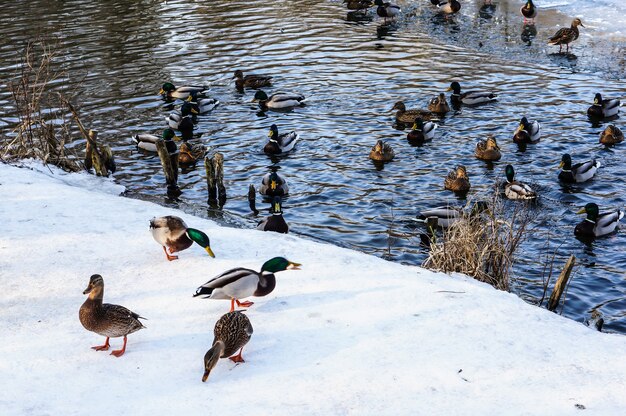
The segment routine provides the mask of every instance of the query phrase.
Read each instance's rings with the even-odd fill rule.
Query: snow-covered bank
[[[599,333],[467,278],[447,276],[389,262],[357,252],[307,241],[293,236],[219,227],[214,223],[143,201],[114,197],[97,189],[104,180],[80,175],[58,179],[42,173],[0,165],[0,208],[3,224],[0,240],[0,358],[0,415],[85,414],[253,414],[386,415],[581,414],[576,405],[585,406],[585,414],[621,415],[626,407],[626,337]],[[244,266],[258,269],[265,260],[278,254],[303,264],[303,270],[279,273],[276,290],[265,298],[257,298],[248,315],[256,332],[243,352],[246,363],[238,365],[222,359],[207,382],[202,384],[203,355],[210,346],[214,322],[228,310],[229,302],[192,298],[195,288],[226,268]],[[126,354],[121,359],[89,349],[104,339],[83,329],[77,317],[89,276],[97,272],[105,277],[105,301],[124,305],[148,318],[145,329],[130,335]],[[181,215],[190,226],[207,231],[217,258],[212,260],[198,245],[181,253],[179,261],[169,262],[148,231],[148,220],[163,214]],[[67,185],[71,182],[87,184],[91,189]],[[122,340],[113,338],[111,347],[118,348]]]

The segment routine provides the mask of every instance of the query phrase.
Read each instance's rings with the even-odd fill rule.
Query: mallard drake
[[[132,138],[138,148],[146,151],[153,152],[157,152],[156,142],[160,139],[158,136],[145,133],[134,135]],[[177,149],[176,143],[172,140],[176,138],[175,133],[172,129],[168,128],[162,132],[162,138],[165,142],[168,152],[171,154],[175,153]]]
[[[193,92],[201,94],[208,90],[210,88],[207,86],[184,86],[176,87],[172,82],[167,82],[162,85],[159,95],[161,95],[167,99],[185,99]]]
[[[559,167],[563,169],[558,176],[559,180],[569,183],[577,183],[584,182],[592,178],[595,174],[597,170],[601,165],[600,162],[594,159],[573,165],[572,164],[571,156],[565,153],[562,157]]]
[[[588,108],[587,114],[592,117],[603,118],[607,118],[612,117],[618,114],[620,107],[621,103],[619,99],[603,99],[600,93],[596,93],[595,96],[593,105]]]
[[[540,139],[541,135],[541,124],[537,121],[529,122],[526,117],[522,117],[520,123],[514,133],[513,140],[516,143],[535,143]]]
[[[179,149],[179,164],[185,166],[193,165],[200,159],[204,157],[207,151],[205,147],[201,145],[193,145],[184,140]]]
[[[228,270],[213,278],[198,288],[195,292],[194,297],[203,295],[207,298],[214,299],[231,299],[231,313],[234,309],[234,305],[246,307],[253,305],[253,302],[241,302],[238,300],[252,296],[260,297],[268,295],[274,290],[276,283],[276,279],[274,273],[287,270],[299,270],[300,264],[292,262],[282,257],[274,257],[263,264],[262,268],[259,272],[246,268],[239,267]]]
[[[299,139],[299,135],[295,131],[279,134],[276,124],[272,124],[269,131],[268,135],[269,139],[268,143],[264,147],[264,152],[268,154],[279,154],[288,152],[292,150]]]
[[[521,199],[526,200],[533,200],[537,198],[536,192],[528,185],[518,181],[514,181],[515,173],[514,169],[512,165],[507,165],[505,169],[506,181],[505,188],[504,186],[505,195],[508,199],[515,200]]]
[[[417,109],[411,109],[407,110],[405,104],[401,101],[397,101],[394,105],[390,111],[397,110],[396,115],[396,120],[397,124],[409,126],[413,124],[418,117],[424,120],[431,120],[437,117],[434,114],[427,110]]]
[[[457,222],[463,217],[464,209],[450,206],[441,206],[430,209],[422,210],[418,216],[419,220],[426,221],[432,218],[436,218],[437,226],[444,228],[448,228]],[[472,216],[488,210],[488,204],[484,201],[479,201],[472,205],[470,209],[467,209]]]
[[[438,97],[433,98],[428,105],[428,110],[432,112],[432,113],[436,113],[442,115],[444,115],[451,110],[448,104],[444,93],[440,93]]]
[[[176,130],[180,130],[180,125],[185,117],[189,117],[191,122],[195,122],[196,115],[199,113],[196,107],[189,101],[185,101],[181,106],[181,107],[171,112],[165,119],[167,124],[171,129]]]
[[[211,111],[220,104],[220,101],[214,98],[208,98],[210,97],[203,98],[199,97],[198,93],[192,92],[186,100],[189,102],[193,111],[193,114],[205,114]]]
[[[195,110],[189,102],[185,102],[181,107],[180,111],[182,116],[178,125],[178,130],[181,134],[181,140],[186,141],[193,139],[193,132],[195,128],[194,119],[195,114],[196,114]]]
[[[299,106],[303,106],[305,99],[304,95],[295,93],[285,93],[279,92],[274,94],[269,97],[267,95],[264,91],[258,90],[255,94],[253,101],[258,101],[261,109],[286,110]]]
[[[497,99],[497,95],[495,93],[488,91],[469,91],[461,94],[461,87],[458,82],[454,81],[446,91],[452,91],[451,97],[451,101],[453,105],[459,106],[461,104],[470,105],[474,105],[488,102],[493,101]]]
[[[109,338],[123,337],[124,342],[122,349],[112,351],[111,355],[118,357],[124,354],[127,342],[127,335],[135,332],[146,327],[138,319],[146,319],[124,307],[119,305],[107,304],[103,304],[104,284],[102,276],[94,273],[90,278],[89,284],[83,293],[89,295],[79,310],[79,319],[84,328],[107,338],[104,345],[91,347],[97,351],[106,351],[110,348]]]
[[[352,10],[365,10],[371,7],[373,4],[371,0],[342,0],[344,1],[342,2],[346,4],[347,9]]]
[[[247,316],[240,311],[233,311],[223,315],[216,323],[214,329],[214,339],[211,347],[206,353],[204,357],[204,373],[202,378],[202,382],[206,382],[212,370],[216,365],[220,358],[227,358],[236,363],[245,362],[242,356],[242,349],[249,341],[253,333],[253,328]],[[238,349],[240,354],[232,356]]]
[[[431,0],[431,3],[435,5],[445,14],[452,14],[457,12],[461,9],[461,5],[459,1],[455,0]]]
[[[601,134],[599,139],[599,143],[607,145],[613,145],[621,142],[624,140],[624,136],[622,132],[619,128],[614,125],[609,125]]]
[[[496,141],[495,137],[493,135],[489,135],[486,140],[477,142],[475,151],[475,155],[478,159],[486,161],[497,161],[501,159],[501,153]]]
[[[407,135],[407,140],[412,143],[416,143],[419,144],[428,141],[432,140],[435,134],[435,130],[439,127],[436,123],[432,122],[428,122],[424,123],[421,117],[417,117],[413,125],[411,131]]]
[[[281,199],[279,196],[275,196],[272,202],[270,211],[270,215],[264,219],[257,225],[257,229],[263,231],[271,231],[284,234],[288,233],[289,227],[285,220],[284,220],[282,208]]]
[[[378,140],[371,150],[369,154],[369,158],[375,161],[387,162],[392,160],[394,158],[395,154],[391,146],[382,140]]]
[[[568,53],[569,49],[569,43],[575,40],[579,37],[579,33],[578,26],[585,27],[579,18],[575,18],[572,22],[570,28],[562,28],[557,31],[554,36],[552,36],[548,42],[549,45],[559,45],[559,54],[562,50],[562,45],[565,44],[567,49],[566,50]]]
[[[587,218],[575,227],[574,233],[576,236],[589,238],[590,237],[600,237],[612,233],[616,228],[620,219],[624,217],[624,211],[618,210],[609,212],[599,213],[599,208],[597,204],[593,203],[589,203],[576,214],[580,214],[587,213]]]
[[[532,0],[527,0],[525,4],[520,8],[520,12],[524,18],[524,23],[525,23],[529,22],[534,23],[534,19],[537,15],[537,9],[534,4]]]
[[[235,83],[237,90],[241,92],[246,88],[257,89],[268,86],[271,86],[271,82],[272,76],[258,75],[251,74],[244,76],[242,70],[236,70],[234,73],[233,79],[235,79]]]
[[[278,174],[277,172],[273,171],[268,173],[263,177],[261,186],[258,192],[262,195],[269,196],[283,196],[289,194],[289,188],[286,179]]]
[[[383,2],[383,0],[375,0],[374,3],[377,7],[377,15],[385,19],[389,18],[393,18],[399,14],[401,10],[399,6],[395,4],[388,2]]]
[[[171,254],[187,249],[195,242],[206,250],[210,257],[215,257],[210,245],[209,237],[203,232],[199,230],[187,227],[186,223],[179,217],[175,216],[166,216],[162,217],[154,218],[150,221],[150,230],[154,239],[161,244],[169,262],[179,258]]]
[[[464,192],[469,191],[471,186],[469,178],[465,166],[459,165],[452,171],[448,174],[444,181],[444,189],[451,190],[457,192]]]

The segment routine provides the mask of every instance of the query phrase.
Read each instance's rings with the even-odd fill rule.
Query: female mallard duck
[[[258,192],[262,195],[269,196],[283,196],[289,194],[289,188],[286,179],[280,176],[277,172],[273,171],[268,173],[263,177],[261,186]]]
[[[566,52],[570,51],[569,50],[569,43],[575,40],[579,37],[579,33],[578,26],[585,27],[579,18],[575,18],[572,22],[570,28],[562,28],[557,31],[554,36],[551,37],[548,43],[550,45],[559,45],[559,53],[561,53],[563,44],[567,45],[566,46]]]
[[[602,164],[594,159],[573,165],[572,164],[571,156],[568,154],[563,154],[559,168],[563,168],[562,169],[558,176],[559,180],[569,183],[579,183],[584,182],[592,178],[595,174],[597,170]]]
[[[258,224],[257,229],[263,231],[270,231],[287,234],[289,229],[288,225],[284,219],[283,214],[281,202],[281,198],[279,196],[275,196],[271,205],[270,215],[264,219]]]
[[[156,142],[159,140],[159,137],[151,134],[143,133],[133,136],[132,139],[138,148],[150,152],[157,152]],[[177,137],[175,137],[175,133],[172,129],[168,128],[162,132],[162,138],[166,145],[167,150],[171,154],[175,153],[177,149],[176,143],[172,140]]]
[[[444,228],[448,228],[460,220],[467,211],[471,215],[475,215],[488,210],[488,204],[484,201],[479,201],[472,205],[471,209],[467,209],[465,212],[462,208],[447,206],[441,206],[421,211],[418,218],[424,221],[430,218],[437,218],[437,226]]]
[[[202,378],[202,382],[206,382],[212,370],[216,365],[220,358],[227,358],[236,363],[244,362],[242,355],[242,349],[249,341],[253,333],[253,328],[247,316],[243,313],[239,311],[233,311],[223,315],[216,323],[214,329],[214,339],[211,347],[206,353],[204,357],[204,373]],[[238,349],[240,354],[232,356]]]
[[[620,219],[624,217],[624,212],[620,210],[608,212],[600,213],[598,205],[594,203],[589,203],[576,214],[580,214],[587,213],[587,218],[575,227],[574,233],[576,236],[589,238],[590,237],[600,237],[612,233],[616,228]]]
[[[533,23],[534,25],[534,19],[537,15],[537,9],[534,4],[532,0],[527,0],[525,4],[520,8],[520,12],[524,18],[524,23]]]
[[[299,270],[300,264],[292,262],[282,257],[275,257],[264,263],[260,272],[245,268],[240,267],[228,270],[210,280],[196,290],[194,297],[203,295],[207,298],[214,299],[231,299],[231,307],[230,312],[234,311],[234,306],[236,302],[238,306],[248,307],[254,304],[251,301],[241,302],[238,300],[252,296],[266,296],[274,290],[276,283],[276,279],[274,273],[287,270]]]
[[[428,109],[430,111],[437,114],[444,115],[451,110],[448,104],[444,93],[440,93],[439,96],[434,98],[429,102]]]
[[[243,92],[244,88],[257,89],[268,86],[271,86],[271,82],[272,76],[258,75],[251,74],[244,76],[242,70],[236,70],[234,73],[233,79],[235,79],[235,83],[237,91]]]
[[[184,86],[176,87],[172,82],[167,82],[162,85],[159,95],[161,95],[167,99],[186,99],[193,91],[199,94],[203,93],[210,88],[207,86]]]
[[[373,3],[372,2],[371,0],[343,0],[343,3],[346,3],[347,9],[350,10],[365,10],[371,7]]]
[[[264,110],[268,109],[277,110],[287,110],[292,109],[295,107],[304,105],[305,95],[294,93],[285,93],[279,92],[274,94],[269,97],[267,95],[264,91],[258,90],[255,94],[253,101],[258,101],[260,108]]]
[[[601,134],[599,139],[599,143],[606,145],[613,145],[621,142],[624,140],[624,136],[622,132],[619,128],[614,125],[609,125]]]
[[[183,166],[189,166],[194,164],[200,159],[204,157],[207,151],[205,147],[201,145],[193,145],[184,140],[179,149],[179,164]]]
[[[392,160],[394,158],[395,154],[391,146],[382,140],[378,140],[371,150],[369,154],[369,158],[375,161],[387,162]]]
[[[452,91],[451,97],[451,101],[453,105],[458,106],[461,104],[470,105],[474,105],[488,102],[493,101],[497,99],[497,95],[495,93],[488,91],[470,91],[461,93],[461,87],[458,82],[454,81],[446,91]]]
[[[515,174],[514,169],[512,165],[507,165],[505,169],[506,178],[506,182],[504,190],[505,192],[505,196],[509,199],[516,200],[520,199],[527,200],[533,200],[537,198],[537,194],[531,187],[526,184],[514,180]]]
[[[501,159],[501,153],[496,141],[495,137],[493,135],[489,135],[486,140],[478,142],[476,146],[475,155],[478,159],[486,161],[497,161]]]
[[[439,127],[436,123],[432,122],[428,122],[424,123],[421,117],[417,117],[413,125],[411,131],[407,135],[407,139],[410,143],[414,143],[419,144],[432,140],[435,134],[435,130]]]
[[[385,19],[390,18],[395,18],[399,14],[401,10],[399,6],[395,4],[388,2],[383,2],[383,0],[375,0],[374,3],[377,7],[377,15]]]
[[[593,105],[588,108],[587,113],[589,116],[599,118],[607,118],[612,117],[618,114],[620,107],[621,103],[619,99],[603,99],[600,93],[596,93],[595,96]]]
[[[269,131],[268,135],[269,139],[268,143],[264,147],[264,152],[268,154],[279,154],[288,152],[292,150],[299,139],[299,135],[295,131],[279,134],[276,124],[272,124]]]
[[[216,98],[201,98],[198,93],[192,92],[186,100],[190,103],[194,114],[205,114],[211,111],[221,103]]]
[[[459,164],[456,169],[450,172],[447,176],[444,181],[444,189],[451,190],[457,192],[464,192],[469,191],[471,185],[465,167]]]
[[[104,283],[101,275],[95,274],[90,277],[89,285],[82,293],[90,295],[82,305],[79,312],[79,319],[84,328],[90,331],[106,337],[105,345],[92,347],[95,351],[106,351],[110,348],[109,338],[122,337],[124,341],[122,349],[112,351],[111,355],[119,357],[124,354],[127,342],[127,335],[135,332],[146,327],[138,319],[146,319],[124,307],[119,305],[107,304],[103,304]]]
[[[396,120],[397,124],[410,126],[414,123],[416,118],[420,118],[423,120],[431,120],[437,117],[428,110],[415,109],[411,109],[407,110],[405,104],[401,101],[397,101],[394,105],[390,111],[397,110],[396,115]]]
[[[541,126],[539,122],[535,120],[530,123],[526,117],[522,117],[520,123],[514,133],[513,140],[514,142],[519,144],[530,143],[535,143],[540,139],[541,135]]]
[[[187,227],[186,223],[181,218],[174,216],[166,216],[162,217],[154,218],[150,221],[150,230],[155,241],[162,245],[164,251],[169,261],[179,258],[171,254],[187,249],[195,242],[206,250],[211,257],[215,257],[210,245],[210,241],[207,235],[203,232],[199,230]]]
[[[452,14],[457,12],[461,9],[461,5],[459,1],[455,0],[431,0],[431,3],[435,5],[445,14]]]

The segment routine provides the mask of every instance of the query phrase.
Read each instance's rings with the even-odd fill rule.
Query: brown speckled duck
[[[390,161],[394,158],[395,154],[391,146],[382,140],[378,140],[371,150],[369,156],[370,159],[377,161],[386,162]]]
[[[568,53],[569,49],[569,44],[575,40],[579,38],[579,33],[578,26],[585,27],[579,18],[575,18],[572,22],[570,28],[562,28],[557,31],[549,40],[548,44],[553,45],[559,45],[559,54],[562,50],[562,45],[565,44],[567,49],[566,50]]]
[[[621,142],[624,140],[624,136],[622,132],[619,128],[614,125],[609,125],[600,135],[599,143],[606,145],[613,145]]]
[[[444,93],[440,93],[439,96],[434,98],[429,102],[428,109],[430,111],[437,114],[444,115],[451,110],[447,102],[446,97]]]
[[[501,153],[496,141],[495,137],[493,135],[489,135],[487,139],[483,141],[478,142],[476,146],[475,153],[476,157],[481,160],[488,161],[497,161],[501,159]]]
[[[124,341],[122,349],[112,351],[111,355],[118,357],[124,354],[127,342],[127,335],[135,332],[146,327],[138,319],[146,319],[124,307],[119,305],[107,304],[103,304],[104,283],[101,275],[95,274],[90,277],[89,285],[82,293],[90,295],[80,308],[79,315],[80,321],[84,328],[107,338],[104,345],[91,347],[97,351],[106,351],[110,348],[109,338],[122,337]]]
[[[390,111],[397,110],[396,115],[396,122],[401,125],[410,126],[415,122],[415,119],[419,117],[423,120],[431,120],[437,118],[434,114],[427,110],[415,109],[411,109],[407,110],[405,104],[401,101],[397,101],[394,105]]]
[[[186,141],[183,141],[179,148],[179,164],[183,166],[190,166],[195,164],[199,159],[203,158],[206,153],[206,148],[201,145],[193,145]]]
[[[459,164],[456,169],[450,172],[445,179],[444,184],[444,188],[450,190],[457,192],[464,192],[469,190],[471,186],[465,167]]]
[[[150,229],[153,237],[162,247],[169,261],[178,259],[179,257],[171,254],[187,249],[195,242],[205,249],[211,257],[215,257],[210,245],[209,237],[203,232],[199,230],[187,227],[186,223],[179,217],[175,216],[163,216],[165,217],[153,218],[150,222]]]
[[[223,315],[216,323],[214,329],[214,339],[211,347],[206,353],[204,357],[204,373],[202,379],[202,383],[207,380],[212,370],[216,365],[219,359],[229,357],[230,360],[236,363],[245,362],[242,356],[242,349],[249,341],[253,333],[253,328],[247,316],[243,313],[239,311],[232,311]],[[239,353],[235,356],[232,356],[238,349]]]
[[[272,76],[258,75],[251,74],[244,76],[242,70],[236,70],[234,73],[233,79],[235,79],[235,84],[238,91],[242,91],[246,88],[257,89],[268,86],[271,86],[271,82]]]

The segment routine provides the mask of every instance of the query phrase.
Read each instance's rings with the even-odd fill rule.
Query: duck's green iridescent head
[[[600,93],[596,93],[594,99],[594,105],[601,105],[602,101],[602,97]]]
[[[162,137],[165,141],[171,140],[175,137],[175,133],[173,129],[169,128],[163,130]]]
[[[264,91],[260,90],[258,90],[255,94],[253,101],[266,101],[268,100],[268,96],[267,95]]]
[[[586,213],[587,215],[587,219],[591,221],[596,222],[597,219],[599,214],[599,208],[597,204],[593,203],[588,203],[582,209],[577,212],[577,214],[581,214]]]
[[[459,95],[461,91],[461,87],[459,83],[455,81],[451,83],[449,89],[448,87],[447,91],[453,91],[453,94]]]
[[[513,166],[509,164],[505,168],[505,172],[507,180],[510,183],[514,181],[515,172]]]
[[[266,271],[273,273],[288,270],[300,270],[299,267],[301,264],[290,261],[282,257],[276,257],[271,259],[264,263],[261,269],[261,272]]]
[[[412,127],[412,130],[416,130],[421,131],[423,130],[423,121],[421,117],[417,117],[419,118],[416,118]]]
[[[271,139],[277,140],[276,139],[278,136],[278,132],[276,124],[272,124],[269,131],[268,136]]]
[[[214,258],[215,256],[210,246],[210,241],[208,236],[203,232],[199,230],[191,228],[187,228],[186,233],[187,237],[205,249],[209,255]]]
[[[159,93],[160,94],[169,93],[176,90],[176,89],[175,85],[169,82],[167,82],[163,84]]]
[[[569,154],[564,154],[562,157],[561,162],[559,166],[559,168],[563,168],[567,170],[571,170],[571,166],[572,162],[571,157]]]

